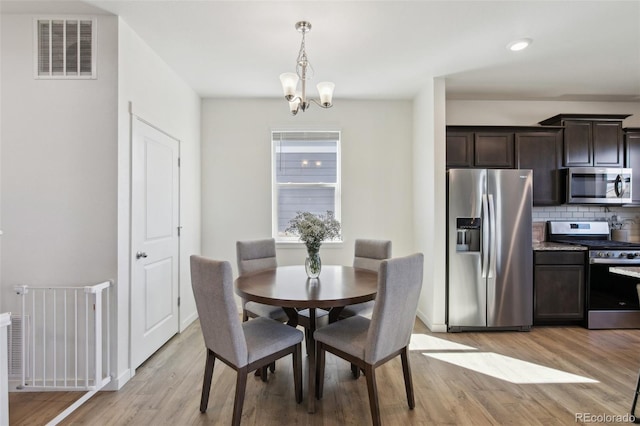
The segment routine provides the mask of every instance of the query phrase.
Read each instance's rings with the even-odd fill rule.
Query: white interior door
[[[132,197],[131,298],[131,354],[132,368],[136,368],[179,331],[179,314],[178,310],[179,282],[179,142],[153,127],[134,117],[133,121],[132,162]]]

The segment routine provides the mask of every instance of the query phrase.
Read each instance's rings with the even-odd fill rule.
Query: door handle
[[[493,278],[496,273],[496,241],[497,237],[496,232],[496,226],[495,207],[493,195],[489,193],[488,198],[488,204],[490,220],[490,237],[489,260],[489,265],[488,278]]]
[[[617,175],[617,176],[614,182],[614,190],[617,197],[620,198],[622,194],[622,180],[620,175]]]
[[[140,251],[136,253],[136,259],[145,258],[147,258],[147,256],[146,252],[140,252]]]
[[[488,272],[489,248],[490,239],[489,226],[489,211],[487,195],[483,193],[482,198],[482,210],[481,215],[482,219],[481,228],[482,229],[481,236],[482,241],[481,256],[481,277],[486,279]]]

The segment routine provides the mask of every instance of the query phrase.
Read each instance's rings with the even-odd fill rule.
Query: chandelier
[[[312,102],[323,108],[330,108],[332,105],[332,97],[335,84],[331,82],[321,82],[317,84],[317,89],[320,97],[320,101],[313,99],[307,99],[306,88],[306,82],[313,78],[314,71],[308,59],[305,47],[305,34],[311,30],[311,24],[306,21],[300,21],[295,24],[296,30],[302,34],[302,39],[300,49],[298,54],[295,73],[291,72],[281,74],[280,76],[285,98],[289,103],[290,111],[292,115],[296,115],[299,110],[306,111]],[[301,90],[297,93],[297,87],[299,79],[301,82]]]

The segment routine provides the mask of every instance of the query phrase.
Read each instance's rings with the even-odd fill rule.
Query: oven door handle
[[[640,266],[640,259],[636,258],[632,259],[616,258],[589,258],[589,264],[605,264],[613,266],[618,266],[623,265],[636,267]]]

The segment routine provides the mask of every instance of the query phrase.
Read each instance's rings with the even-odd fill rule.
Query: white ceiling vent
[[[87,19],[81,18],[62,18],[58,19],[35,19],[35,79],[96,79],[96,20],[92,18]]]

